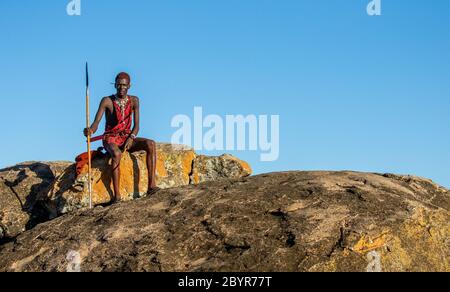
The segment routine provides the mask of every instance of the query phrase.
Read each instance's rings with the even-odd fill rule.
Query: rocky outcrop
[[[15,241],[0,246],[0,271],[66,271],[74,268],[83,271],[370,271],[449,271],[449,223],[450,192],[428,180],[415,177],[348,172],[284,172],[237,179],[229,179],[163,190],[151,197],[120,203],[107,208],[99,207],[92,210],[79,210],[38,226],[18,236]]]
[[[213,181],[219,178],[235,178],[246,177],[252,174],[252,169],[248,163],[230,155],[226,154],[219,157],[213,157],[201,155],[196,157],[193,162],[193,166],[192,171],[190,177],[191,183],[196,184],[208,181]]]
[[[239,178],[249,176],[251,172],[251,168],[247,163],[229,155],[218,157],[197,156],[193,149],[183,145],[157,144],[157,155],[156,178],[157,186],[161,188],[168,188],[227,178]],[[89,205],[88,178],[88,167],[86,166],[78,177],[74,166],[57,178],[48,196],[47,207],[53,213],[54,217]],[[120,200],[127,201],[145,196],[147,192],[148,180],[148,174],[146,164],[146,151],[131,153],[126,152],[122,157],[120,168],[120,180],[121,196]],[[109,155],[92,160],[93,204],[98,205],[109,203],[113,197],[111,161]]]
[[[55,218],[60,215],[88,206],[89,202],[87,164],[77,175],[76,166],[73,162],[31,162],[0,170],[0,239],[14,237],[39,223]],[[193,184],[205,181],[227,178],[238,178],[247,176],[251,174],[251,170],[247,163],[229,155],[218,157],[197,156],[193,149],[181,145],[157,144],[157,185],[162,188],[168,188]],[[146,162],[146,153],[143,151],[130,154],[125,152],[121,161],[121,200],[126,201],[145,196],[147,191],[148,181]],[[100,155],[92,161],[93,205],[99,205],[109,203],[113,195],[111,163],[110,157],[106,155]],[[195,180],[190,177],[195,173]]]
[[[0,239],[7,237],[14,237],[24,231],[36,225],[37,223],[48,220],[48,215],[42,204],[42,200],[45,196],[56,177],[62,174],[72,163],[70,162],[26,162],[15,166],[0,170]]]

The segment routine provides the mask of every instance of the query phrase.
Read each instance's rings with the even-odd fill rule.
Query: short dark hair
[[[122,72],[118,74],[115,79],[115,83],[118,83],[116,82],[120,79],[127,79],[129,83],[131,83],[131,79],[129,74],[125,72]]]

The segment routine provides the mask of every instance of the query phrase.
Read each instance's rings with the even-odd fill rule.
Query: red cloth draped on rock
[[[88,165],[88,152],[86,152],[79,155],[75,158],[76,166],[76,170],[77,178],[83,171],[85,166]],[[98,157],[103,157],[104,155],[101,151],[102,148],[100,148],[96,151],[91,151],[91,160],[93,160]]]
[[[126,141],[129,137],[132,132],[131,130],[132,118],[132,107],[131,98],[127,97],[127,102],[122,111],[122,110],[118,103],[116,98],[113,96],[111,97],[115,110],[117,125],[113,126],[109,125],[106,126],[105,132],[103,135],[91,138],[91,142],[102,140],[104,145],[105,143],[111,144],[115,144],[122,148]]]

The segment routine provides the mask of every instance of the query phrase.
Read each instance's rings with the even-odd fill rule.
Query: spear
[[[88,68],[88,64],[86,61],[86,121],[88,132],[87,142],[88,160],[88,178],[89,200],[89,208],[92,209],[92,192],[91,173],[91,149],[90,145],[91,141],[90,125],[90,121],[89,100],[89,79]]]

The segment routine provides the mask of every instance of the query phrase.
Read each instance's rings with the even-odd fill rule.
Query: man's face
[[[117,90],[117,94],[120,96],[126,96],[130,87],[130,84],[128,80],[126,79],[118,79],[115,85],[115,86]]]

